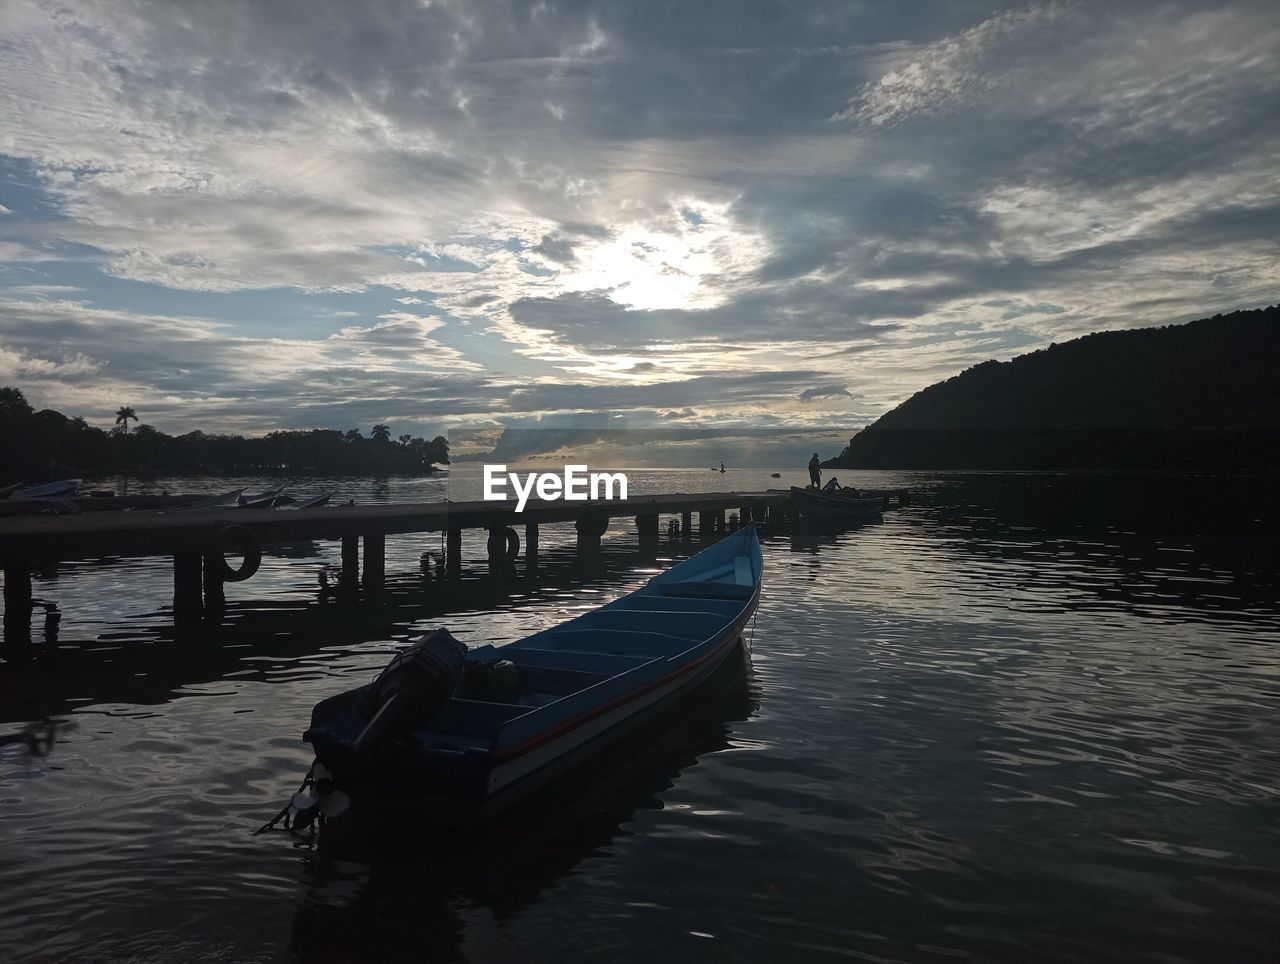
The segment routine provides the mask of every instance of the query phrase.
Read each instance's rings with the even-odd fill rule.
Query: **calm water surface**
[[[777,532],[765,536],[765,593],[745,659],[676,715],[627,742],[618,765],[593,766],[534,808],[478,835],[439,835],[416,823],[349,824],[315,850],[250,832],[275,813],[311,761],[299,735],[316,700],[369,679],[411,635],[441,624],[471,642],[512,640],[618,597],[687,551],[666,543],[658,561],[642,559],[626,526],[610,532],[600,564],[584,570],[573,558],[571,526],[544,531],[540,576],[496,588],[484,574],[479,540],[466,543],[473,565],[456,585],[423,576],[419,558],[438,538],[388,540],[389,603],[377,612],[342,607],[320,584],[337,570],[336,546],[313,542],[277,549],[250,582],[229,586],[227,619],[203,640],[170,639],[168,562],[118,559],[71,564],[37,577],[33,644],[3,649],[0,684],[2,730],[51,713],[79,724],[47,759],[0,750],[0,949],[5,961],[568,960],[1266,960],[1280,947],[1280,621],[1272,486],[1252,480],[841,473],[843,481],[916,491],[912,507],[845,532]],[[298,483],[299,494],[331,487],[360,502],[474,497],[466,468],[452,479]],[[633,491],[756,489],[800,479],[735,473],[631,473]],[[151,480],[152,489],[215,491],[267,480]]]

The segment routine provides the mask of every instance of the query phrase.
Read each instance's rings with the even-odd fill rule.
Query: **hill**
[[[991,360],[922,390],[851,439],[849,447],[826,465],[842,468],[1119,469],[1280,471],[1280,305],[1208,318],[1178,326],[1096,333],[1004,362]]]

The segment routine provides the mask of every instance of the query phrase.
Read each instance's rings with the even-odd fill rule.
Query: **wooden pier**
[[[492,569],[509,564],[516,526],[523,526],[523,552],[528,563],[536,564],[540,525],[574,522],[579,553],[594,553],[613,519],[634,518],[642,550],[658,548],[661,515],[678,516],[680,539],[707,538],[726,529],[726,512],[736,512],[743,523],[788,516],[791,504],[789,491],[772,490],[765,492],[665,494],[610,501],[532,501],[518,514],[511,502],[443,502],[325,507],[297,510],[224,508],[0,517],[0,565],[4,572],[5,633],[29,626],[32,604],[31,571],[62,561],[105,557],[172,557],[175,625],[182,626],[202,621],[207,611],[221,610],[225,582],[247,580],[256,570],[262,546],[308,540],[341,541],[341,591],[377,595],[385,585],[385,540],[388,535],[446,532],[445,575],[458,577],[462,563],[462,532],[466,529],[488,529],[488,563]],[[225,562],[228,552],[246,557],[238,571]]]

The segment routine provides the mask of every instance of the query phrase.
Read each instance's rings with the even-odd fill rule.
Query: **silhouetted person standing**
[[[811,481],[811,486],[815,488],[820,488],[821,470],[819,455],[815,452],[808,464],[808,469]]]

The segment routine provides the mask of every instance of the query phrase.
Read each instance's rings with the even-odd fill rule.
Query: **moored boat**
[[[9,498],[18,499],[63,498],[73,496],[81,483],[82,479],[67,479],[30,487],[19,489],[11,494]]]
[[[320,495],[304,500],[298,502],[289,508],[300,509],[306,509],[326,506],[335,494],[333,490]]]
[[[362,809],[381,799],[410,805],[446,824],[475,824],[500,813],[667,708],[705,681],[738,645],[760,599],[763,559],[755,530],[748,526],[604,607],[502,647],[485,645],[469,650],[441,628],[402,651],[372,684],[326,699],[315,707],[305,738],[316,750],[316,764],[284,812],[295,830],[309,827],[316,819],[340,814],[353,802]]]
[[[239,507],[243,509],[274,508],[280,501],[286,486],[281,486],[276,489],[252,495],[240,495],[239,500]]]
[[[176,508],[183,510],[194,510],[212,508],[231,508],[239,506],[244,491],[244,487],[219,494],[201,498],[180,504]]]
[[[835,523],[867,518],[881,513],[885,506],[884,496],[847,495],[802,488],[793,486],[790,490],[802,517],[813,523]]]

